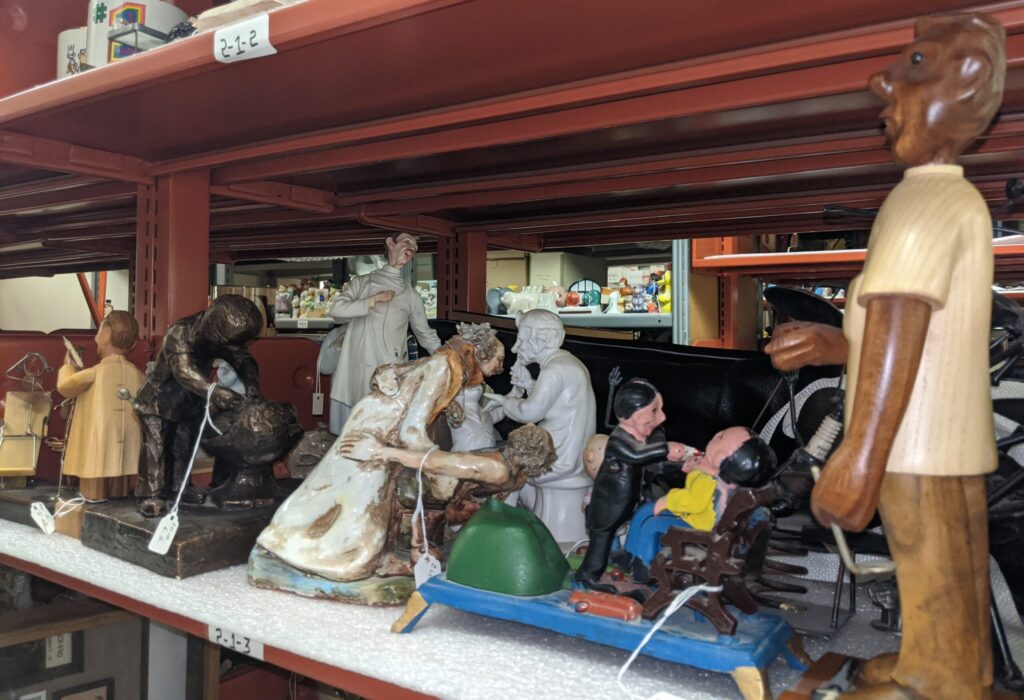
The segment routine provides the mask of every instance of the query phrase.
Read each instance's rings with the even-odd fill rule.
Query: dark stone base
[[[180,527],[168,553],[162,556],[149,551],[148,544],[161,518],[144,518],[138,513],[136,498],[96,505],[84,515],[81,538],[84,545],[168,577],[183,578],[246,562],[257,537],[270,521],[274,511],[273,507],[227,512],[210,504],[194,507],[182,506],[179,511]]]
[[[38,501],[44,502],[52,513],[56,503],[57,487],[55,483],[48,483],[36,482],[34,486],[18,489],[10,489],[0,490],[0,518],[31,527],[37,527],[30,515],[30,507],[33,502]],[[78,495],[72,490],[64,489],[68,497]]]

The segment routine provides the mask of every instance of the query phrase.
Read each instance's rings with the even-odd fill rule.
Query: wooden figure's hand
[[[877,510],[884,471],[884,465],[872,467],[869,463],[870,456],[866,449],[858,449],[849,443],[843,442],[828,461],[812,491],[811,508],[816,519],[826,527],[836,524],[845,530],[859,532],[865,528]]]
[[[770,356],[774,366],[781,371],[793,371],[808,365],[820,366],[825,365],[838,365],[846,363],[848,352],[848,345],[842,330],[826,324],[803,322],[790,322],[778,326],[773,332],[771,341],[763,348]]]

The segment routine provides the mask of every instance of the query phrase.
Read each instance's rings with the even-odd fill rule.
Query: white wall
[[[64,274],[51,277],[31,277],[0,280],[0,330],[13,330],[49,332],[58,329],[89,329],[93,327],[91,316],[76,276],[72,274]],[[127,269],[108,273],[106,298],[110,299],[115,309],[129,310],[129,277]],[[93,278],[93,273],[85,273],[90,283]]]
[[[110,300],[115,310],[120,310],[129,311],[131,303],[130,294],[130,276],[128,270],[114,270],[107,273],[107,285],[106,298]],[[92,280],[92,274],[87,274],[88,279]]]

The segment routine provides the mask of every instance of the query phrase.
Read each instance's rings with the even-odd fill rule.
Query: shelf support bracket
[[[99,176],[113,180],[146,185],[152,185],[155,179],[146,172],[147,164],[141,159],[53,140],[0,130],[0,162],[67,173]]]
[[[328,191],[313,188],[289,185],[285,183],[263,181],[257,182],[210,186],[211,194],[247,201],[270,204],[297,210],[325,214],[335,214],[334,194]]]

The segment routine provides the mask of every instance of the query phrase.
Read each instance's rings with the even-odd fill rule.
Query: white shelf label
[[[308,329],[309,325],[309,318],[298,318],[297,321],[297,329]]]
[[[72,662],[72,636],[71,633],[46,638],[46,647],[45,668],[50,669],[67,665]]]
[[[211,624],[208,629],[208,637],[211,642],[249,656],[258,660],[264,660],[264,648],[263,643],[225,628]]]
[[[224,63],[229,63],[243,61],[270,55],[277,53],[270,40],[269,17],[266,12],[243,21],[217,30],[214,36],[214,56],[217,61]]]

